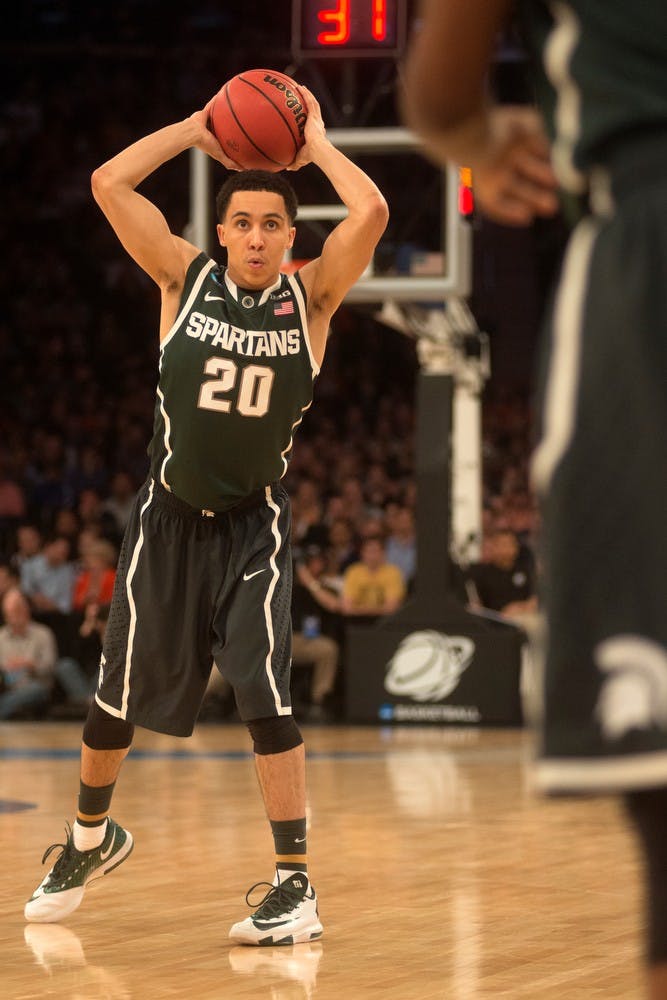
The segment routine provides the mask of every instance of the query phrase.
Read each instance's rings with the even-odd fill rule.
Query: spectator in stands
[[[20,520],[26,517],[26,507],[25,494],[23,489],[8,472],[5,454],[0,454],[0,519]]]
[[[534,616],[538,606],[535,566],[528,550],[521,550],[516,534],[510,529],[501,527],[493,530],[486,540],[483,551],[483,561],[471,564],[467,571],[468,582],[472,584],[471,605],[489,609],[515,620],[520,624],[528,617]]]
[[[100,453],[99,449],[90,444],[86,444],[81,448],[76,466],[70,473],[68,478],[71,484],[73,494],[78,497],[85,490],[91,490],[100,495],[105,493],[108,483],[108,472],[103,457]]]
[[[326,721],[330,716],[327,706],[327,701],[333,693],[339,661],[342,623],[340,618],[341,602],[340,597],[327,587],[323,579],[326,565],[323,550],[317,546],[311,546],[306,549],[303,559],[296,561],[292,601],[292,665],[297,667],[311,665],[313,669],[310,693],[310,701],[305,712],[305,720],[312,722]]]
[[[343,586],[342,609],[345,614],[355,616],[374,616],[391,614],[398,608],[405,596],[406,585],[399,568],[387,562],[384,542],[380,537],[370,536],[362,541],[359,561],[349,566],[344,575]]]
[[[5,624],[2,609],[2,602],[5,596],[10,590],[19,588],[20,583],[18,571],[9,562],[0,563],[0,625]]]
[[[117,471],[112,478],[110,486],[110,495],[102,504],[103,513],[110,515],[113,520],[116,537],[122,540],[136,494],[136,488],[131,476],[123,471]]]
[[[14,534],[19,523],[26,515],[26,501],[24,489],[8,473],[4,455],[0,452],[0,550],[3,554],[7,554],[13,542]]]
[[[385,548],[387,561],[400,569],[409,590],[415,578],[416,566],[416,529],[413,511],[407,507],[400,507],[395,513],[392,519],[393,528],[388,536]]]
[[[343,516],[347,518],[355,527],[361,524],[369,512],[365,499],[362,484],[360,478],[356,476],[349,476],[343,481],[341,489],[342,507]]]
[[[83,569],[88,551],[102,538],[101,528],[98,523],[91,523],[80,530],[77,541],[77,557],[79,569]]]
[[[79,643],[77,651],[77,660],[84,674],[91,681],[90,686],[93,690],[96,684],[105,632],[109,614],[110,604],[96,604],[92,602],[86,605],[83,617],[79,626]]]
[[[386,527],[383,513],[380,511],[370,511],[357,525],[357,533],[361,543],[363,539],[372,537],[384,540],[386,533]]]
[[[45,542],[42,552],[24,562],[20,571],[21,589],[29,600],[33,614],[38,621],[50,627],[55,634],[59,650],[64,655],[71,655],[72,627],[71,617],[73,592],[76,569],[70,558],[71,552],[71,542],[66,536],[52,536]]]
[[[0,671],[2,682],[2,690],[0,694],[0,719],[9,719],[25,713],[38,713],[46,710],[50,701],[57,655],[57,648],[54,634],[47,626],[32,621],[28,600],[16,587],[6,593],[2,600],[2,611],[6,624],[0,627]]]
[[[340,582],[339,591],[342,587],[343,575],[347,567],[358,560],[358,551],[352,526],[346,518],[340,517],[332,521],[328,531],[326,553],[326,573],[329,578],[333,577]]]
[[[20,569],[21,588],[29,600],[33,610],[40,615],[53,612],[67,614],[71,611],[75,571],[73,564],[70,560],[71,550],[70,540],[64,536],[53,536],[47,540],[41,552],[23,562]]]
[[[292,534],[293,542],[296,547],[319,543],[323,541],[326,534],[326,529],[324,525],[324,507],[316,483],[308,477],[302,477],[297,484],[292,499]]]
[[[112,516],[105,511],[102,498],[99,492],[91,488],[86,488],[79,494],[77,511],[82,529],[90,527],[98,529],[100,533],[106,536],[113,535],[115,528],[115,522]]]
[[[325,509],[325,515],[324,519],[326,524],[330,526],[337,520],[346,520],[345,516],[343,499],[339,493],[332,493],[326,498]]]
[[[371,511],[375,513],[380,513],[386,505],[387,499],[391,496],[392,490],[392,486],[387,475],[384,465],[379,462],[373,462],[367,469],[364,479],[364,494],[368,505]]]
[[[38,431],[35,435],[34,458],[27,470],[30,506],[34,516],[38,517],[43,528],[50,531],[56,510],[69,505],[74,497],[67,481],[66,470],[66,450],[64,438],[60,433]]]
[[[37,555],[41,552],[43,541],[42,534],[39,528],[33,523],[23,523],[17,528],[16,537],[16,549],[10,558],[11,563],[14,569],[20,573],[22,567],[25,562]]]
[[[56,513],[54,523],[54,534],[65,536],[70,540],[72,553],[77,552],[78,539],[80,527],[78,516],[75,510],[68,508],[61,508]]]
[[[110,604],[116,575],[117,552],[113,544],[104,538],[100,538],[91,543],[83,557],[83,567],[78,574],[74,583],[72,606],[75,612],[84,612],[89,603],[96,606]]]

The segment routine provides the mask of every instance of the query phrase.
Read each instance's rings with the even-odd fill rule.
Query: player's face
[[[217,226],[218,237],[221,245],[227,248],[229,276],[236,284],[246,288],[266,288],[276,280],[286,250],[293,245],[295,230],[290,225],[283,198],[274,192],[258,191],[235,191],[231,198],[223,222]]]

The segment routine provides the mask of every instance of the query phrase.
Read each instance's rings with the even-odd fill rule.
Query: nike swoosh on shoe
[[[106,852],[100,852],[100,861],[106,861],[110,855],[114,845],[116,836],[116,831],[114,828],[112,839],[108,849]]]

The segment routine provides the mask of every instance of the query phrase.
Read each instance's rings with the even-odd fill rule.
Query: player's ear
[[[226,246],[225,237],[225,228],[223,224],[219,223],[216,226],[216,230],[218,238],[219,244],[222,246]]]
[[[296,233],[296,229],[293,225],[289,230],[289,234],[288,238],[287,249],[292,248],[294,241]]]

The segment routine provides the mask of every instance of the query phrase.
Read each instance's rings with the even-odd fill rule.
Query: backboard
[[[470,293],[471,273],[471,225],[459,214],[458,199],[459,176],[457,167],[452,166],[443,171],[430,164],[422,155],[420,141],[414,133],[403,127],[327,129],[330,141],[368,171],[382,189],[390,208],[389,236],[380,241],[371,269],[348,293],[346,302],[380,302],[390,299],[399,301],[428,302],[439,305],[452,296],[465,297]],[[301,204],[296,223],[320,223],[319,238],[326,235],[325,222],[329,228],[346,215],[343,204],[329,201],[321,204]],[[428,214],[426,239],[420,239],[416,223],[419,205],[425,194],[427,198],[426,210]],[[393,169],[385,185],[377,175],[384,158],[393,158]],[[392,221],[397,215],[402,218],[401,227],[404,238],[411,228],[414,238],[397,242],[396,230],[392,233]],[[295,256],[301,256],[296,245]],[[296,185],[298,173],[292,177]],[[368,168],[365,159],[372,160]]]

